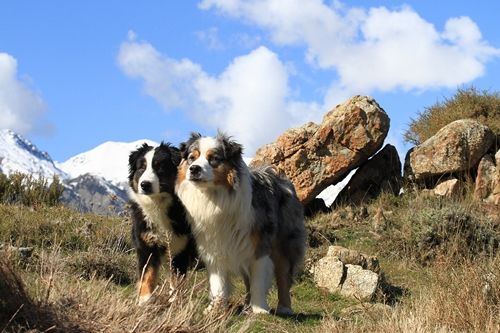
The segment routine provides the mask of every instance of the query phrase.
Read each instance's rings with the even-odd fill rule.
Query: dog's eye
[[[137,168],[140,169],[145,169],[146,167],[146,160],[144,159],[142,159],[138,161],[137,164]]]
[[[222,161],[222,160],[219,156],[215,155],[213,155],[209,157],[209,164],[213,167],[217,167]]]
[[[193,163],[195,160],[196,159],[194,155],[193,154],[189,154],[188,158],[187,160],[189,164]]]

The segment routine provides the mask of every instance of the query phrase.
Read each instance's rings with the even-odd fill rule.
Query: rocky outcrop
[[[492,155],[485,155],[481,160],[478,167],[474,194],[476,198],[485,202],[492,203],[496,205],[500,205],[500,150],[498,150],[494,159]]]
[[[378,260],[374,257],[363,254],[356,251],[337,246],[330,246],[326,256],[322,258],[313,266],[312,271],[315,283],[320,287],[324,288],[333,293],[340,292],[343,296],[353,297],[359,300],[371,300],[374,296],[378,286],[380,278],[377,272],[379,271]],[[365,268],[374,268],[376,272]]]
[[[405,178],[411,181],[423,181],[448,174],[470,170],[472,168],[476,167],[481,158],[491,147],[495,139],[495,135],[489,128],[474,120],[470,119],[461,119],[453,122],[442,128],[433,136],[421,144],[415,147],[408,152],[405,159]]]
[[[102,215],[117,215],[125,212],[125,205],[128,201],[128,197],[126,191],[117,187],[102,178],[86,174],[73,179],[64,181],[65,190],[63,192],[61,198],[62,203],[79,211],[84,212],[91,212]]]
[[[402,179],[401,172],[401,164],[397,150],[394,146],[388,144],[358,169],[348,183],[336,198],[335,205],[342,203],[349,203],[357,205],[367,202],[378,197],[383,192],[387,192],[392,193],[397,196],[400,192]]]
[[[298,196],[303,204],[307,204],[327,187],[340,181],[352,170],[360,166],[381,147],[389,129],[389,117],[373,98],[365,96],[354,96],[325,115],[321,124],[308,123],[302,127],[288,130],[279,137],[276,142],[260,147],[250,165],[270,164],[274,165],[288,176],[296,188]]]

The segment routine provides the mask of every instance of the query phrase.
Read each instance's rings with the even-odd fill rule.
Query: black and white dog
[[[289,180],[279,175],[273,167],[249,169],[242,158],[242,146],[220,132],[216,137],[203,137],[199,134],[192,134],[189,140],[181,145],[182,160],[179,169],[176,187],[176,192],[186,208],[188,217],[198,247],[198,251],[208,270],[210,293],[212,304],[226,301],[230,293],[231,277],[235,275],[242,275],[247,291],[247,301],[254,313],[269,313],[267,294],[272,282],[273,272],[276,279],[279,299],[276,310],[278,314],[292,314],[290,291],[294,275],[302,264],[304,255],[306,234],[304,225],[303,208],[297,198],[294,187]]]
[[[185,274],[190,263],[194,259],[196,250],[187,220],[184,207],[174,191],[177,173],[177,168],[181,159],[179,150],[169,144],[162,143],[156,148],[145,143],[129,155],[129,191],[131,215],[133,224],[132,233],[133,240],[137,251],[139,280],[137,285],[139,297],[139,305],[147,302],[151,297],[155,287],[161,263],[166,257],[170,266],[180,274]]]

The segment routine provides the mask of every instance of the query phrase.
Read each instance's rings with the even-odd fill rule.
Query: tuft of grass
[[[404,135],[405,141],[416,145],[420,144],[435,134],[439,129],[456,120],[469,118],[474,119],[487,126],[498,136],[500,135],[500,92],[480,91],[472,86],[458,89],[456,93],[450,98],[445,98],[443,102],[438,102],[426,108],[418,114],[417,119],[411,119],[409,126]]]

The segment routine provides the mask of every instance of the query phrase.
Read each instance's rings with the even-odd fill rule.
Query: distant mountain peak
[[[116,186],[123,188],[128,179],[128,159],[130,152],[136,149],[144,143],[155,146],[159,143],[145,139],[129,142],[115,142],[111,141],[105,142],[88,151],[79,154],[70,158],[64,162],[58,163],[58,167],[65,172],[70,175],[71,178],[75,178],[81,175],[88,174],[106,179]]]
[[[4,173],[9,174],[15,172],[19,172],[41,176],[47,178],[51,178],[55,175],[65,178],[66,174],[56,167],[56,166],[48,153],[40,150],[30,141],[19,134],[9,129],[0,129],[0,170]]]

